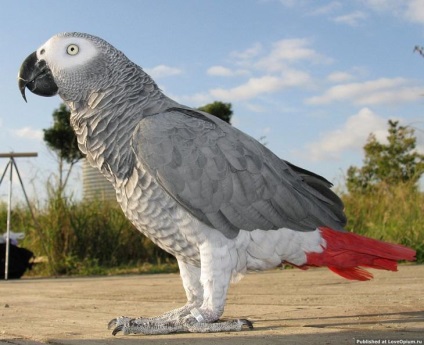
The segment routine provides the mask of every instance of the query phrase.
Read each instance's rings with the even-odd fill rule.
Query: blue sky
[[[130,0],[16,1],[0,0],[0,40],[3,49],[0,55],[0,152],[38,151],[37,159],[19,159],[18,164],[31,194],[43,195],[45,182],[56,168],[55,159],[42,142],[42,129],[51,126],[53,110],[61,104],[59,97],[43,98],[28,93],[28,104],[23,101],[18,90],[16,76],[22,60],[54,34],[65,31],[87,32],[106,39],[151,74],[167,95],[186,105],[197,107],[216,100],[231,102],[234,110],[233,124],[255,138],[266,136],[267,146],[284,159],[325,176],[336,184],[340,184],[349,165],[362,165],[362,147],[371,131],[383,140],[389,119],[396,119],[417,129],[420,150],[424,152],[424,59],[413,53],[414,45],[424,45],[424,4],[422,0],[366,0],[336,1],[288,0],[208,0],[154,1]],[[81,184],[81,173],[77,169],[71,182],[78,196]],[[7,188],[1,186],[0,197],[7,195]],[[1,173],[7,161],[3,159],[0,163]]]

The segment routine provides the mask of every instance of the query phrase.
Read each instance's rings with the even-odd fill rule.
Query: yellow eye
[[[71,55],[75,55],[78,54],[79,50],[79,47],[75,44],[70,44],[67,48],[67,54]]]

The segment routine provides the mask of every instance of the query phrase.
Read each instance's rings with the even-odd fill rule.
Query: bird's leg
[[[203,299],[203,288],[200,282],[201,269],[191,264],[189,264],[181,260],[177,260],[179,266],[180,274],[187,298],[187,302],[184,306],[170,311],[153,319],[165,321],[177,320],[189,314],[192,309],[196,308],[201,306]]]
[[[221,236],[210,241],[206,241],[200,245],[201,267],[201,276],[200,280],[203,287],[203,300],[202,305],[198,308],[194,308],[190,311],[190,315],[183,318],[189,332],[207,332],[238,331],[244,326],[252,328],[251,322],[247,320],[233,320],[217,322],[223,313],[228,289],[230,283],[232,272],[237,263],[235,255],[231,255],[232,248],[232,244],[226,240],[221,241]]]
[[[227,245],[221,242],[215,243],[206,242],[200,245],[201,268],[196,268],[187,264],[179,263],[184,286],[188,300],[187,304],[183,307],[165,314],[158,318],[147,319],[143,318],[135,319],[124,318],[115,323],[114,335],[121,330],[125,334],[164,334],[176,332],[207,332],[240,331],[244,325],[252,329],[252,323],[246,319],[217,322],[223,312],[228,288],[234,264],[228,250]],[[203,298],[200,297],[203,292]]]
[[[114,328],[114,333],[121,330],[125,333],[134,333],[132,332],[128,332],[127,329],[131,323],[131,328],[137,327],[137,325],[148,323],[152,328],[154,324],[162,324],[172,320],[175,321],[189,314],[192,309],[201,306],[203,298],[203,288],[200,282],[200,276],[201,272],[199,267],[186,263],[178,258],[178,262],[180,273],[187,298],[187,303],[182,307],[170,311],[155,317],[140,317],[136,318],[121,316],[111,320],[108,325],[109,329]]]
[[[186,305],[181,308],[181,312],[179,313],[178,318],[182,317],[189,314],[191,309],[199,307],[202,303],[203,299],[203,287],[200,282],[201,268],[187,263],[181,260],[178,260],[180,274],[187,297],[187,301]]]

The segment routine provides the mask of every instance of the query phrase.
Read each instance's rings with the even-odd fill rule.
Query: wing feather
[[[280,159],[257,141],[220,120],[205,113],[184,108],[172,108],[165,112],[148,116],[142,119],[133,135],[132,144],[136,157],[167,192],[173,198],[188,211],[203,222],[219,230],[226,236],[231,238],[235,237],[240,229],[251,231],[255,229],[271,230],[286,227],[301,231],[310,231],[325,225],[341,231],[345,221],[342,201],[328,188],[332,185],[320,176],[297,167]]]

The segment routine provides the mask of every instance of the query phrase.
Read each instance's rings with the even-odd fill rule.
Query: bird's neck
[[[145,116],[160,112],[167,108],[171,104],[176,103],[163,95],[156,85],[142,84],[142,87],[130,89],[126,88],[122,90],[114,88],[100,92],[93,92],[88,96],[84,106],[75,107],[75,104],[68,104],[71,109],[71,123],[76,133],[80,149],[86,156],[90,164],[99,169],[113,184],[128,177],[132,171],[136,160],[130,146],[134,129]]]

